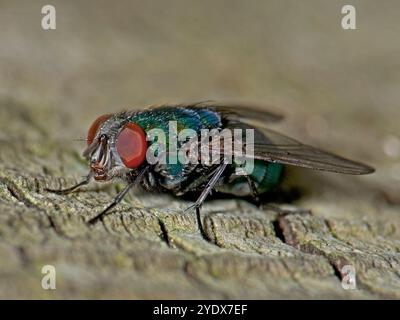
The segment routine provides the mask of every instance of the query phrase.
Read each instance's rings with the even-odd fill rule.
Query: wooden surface
[[[104,1],[88,1],[83,4],[54,1],[57,11],[57,31],[43,31],[40,27],[40,1],[0,3],[0,234],[0,298],[258,298],[343,299],[400,298],[400,184],[399,81],[398,2],[386,0],[377,11],[374,0],[358,3],[358,31],[343,31],[340,26],[340,1],[308,1],[307,5],[291,1],[259,1],[246,5],[243,1],[161,2],[121,2],[112,6]],[[274,128],[306,142],[373,165],[378,169],[373,176],[353,177],[295,169],[286,184],[298,188],[302,196],[290,205],[278,204],[294,212],[283,215],[267,208],[259,209],[243,200],[228,199],[208,201],[202,213],[209,241],[203,239],[197,229],[193,212],[182,212],[190,203],[166,196],[133,192],[102,222],[90,228],[85,222],[109,203],[122,184],[93,184],[79,193],[61,196],[44,192],[45,187],[69,186],[87,173],[87,165],[80,155],[85,143],[73,140],[83,138],[92,120],[101,114],[152,103],[193,101],[206,99],[225,100],[265,104],[286,115],[287,121]],[[54,265],[57,273],[57,290],[44,290],[41,286],[43,265]],[[343,265],[352,265],[356,270],[357,290],[344,290],[341,285]],[[297,213],[296,209],[309,209],[312,213]]]

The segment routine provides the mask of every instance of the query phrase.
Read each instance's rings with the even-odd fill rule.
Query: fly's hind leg
[[[255,205],[259,208],[261,208],[262,205],[261,202],[257,189],[257,188],[254,181],[247,175],[245,176],[250,188],[251,194],[253,200]]]
[[[68,188],[62,189],[53,189],[45,188],[45,192],[46,191],[58,194],[63,195],[70,193],[74,191],[82,186],[88,185],[92,177],[92,174],[88,174],[85,179],[78,183]]]
[[[250,189],[252,193],[252,197],[256,205],[261,209],[269,209],[277,213],[281,216],[285,216],[291,214],[311,214],[311,210],[303,209],[299,208],[289,209],[285,209],[278,206],[278,205],[262,203],[261,202],[256,186],[253,180],[248,176],[246,176],[247,181],[249,185]]]

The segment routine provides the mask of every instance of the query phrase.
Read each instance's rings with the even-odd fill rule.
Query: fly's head
[[[122,177],[127,173],[137,168],[143,164],[145,160],[147,148],[146,135],[142,128],[136,124],[128,121],[129,117],[126,113],[113,115],[103,115],[96,119],[91,126],[88,132],[87,139],[87,147],[83,154],[89,161],[91,173],[96,181],[105,181],[110,180],[116,177]]]

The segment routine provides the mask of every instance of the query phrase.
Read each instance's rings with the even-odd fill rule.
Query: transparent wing
[[[373,168],[367,165],[347,159],[311,146],[303,144],[291,138],[285,136],[272,130],[271,129],[255,129],[254,142],[254,159],[258,159],[262,160],[290,165],[318,170],[357,175],[366,174],[374,172]],[[245,124],[236,122],[238,123],[230,123],[228,127],[233,128],[251,129],[253,128]]]

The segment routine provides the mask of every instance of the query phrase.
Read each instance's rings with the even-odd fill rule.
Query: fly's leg
[[[96,216],[88,221],[88,224],[93,224],[95,223],[108,213],[109,211],[119,203],[120,203],[127,193],[134,185],[134,183],[130,183],[123,189],[105,209]]]
[[[264,209],[269,209],[276,212],[280,216],[285,216],[291,214],[311,214],[311,211],[306,209],[296,209],[292,210],[288,209],[283,209],[276,205],[270,204],[262,204],[259,197],[256,186],[253,180],[248,176],[246,176],[247,181],[250,187],[252,193],[252,197],[258,207]]]
[[[193,208],[195,208],[196,212],[196,216],[198,227],[202,235],[205,239],[209,239],[205,232],[203,228],[201,216],[200,212],[200,208],[203,203],[208,195],[209,195],[216,184],[223,173],[227,166],[226,162],[218,167],[208,183],[207,184],[202,192],[199,197],[194,204],[188,207],[185,211],[187,211]]]
[[[246,179],[249,185],[252,195],[252,197],[257,207],[261,208],[261,200],[260,200],[256,185],[255,186],[255,182],[247,175],[246,174]]]
[[[135,186],[140,182],[144,175],[147,171],[149,167],[147,166],[135,177],[134,181],[130,182],[114,199],[105,209],[93,218],[88,221],[88,224],[93,224],[104,217],[105,215],[109,213],[110,210],[122,201],[122,200],[131,188]]]
[[[88,174],[86,178],[80,182],[75,185],[68,188],[56,190],[57,189],[51,189],[45,188],[45,192],[46,191],[58,194],[63,195],[70,193],[74,191],[82,186],[89,184],[90,181],[92,177],[92,174]]]

